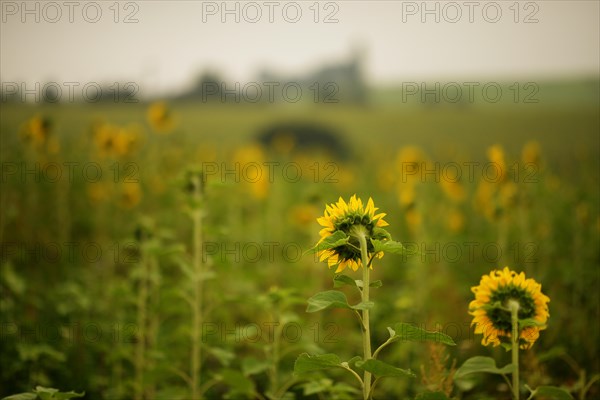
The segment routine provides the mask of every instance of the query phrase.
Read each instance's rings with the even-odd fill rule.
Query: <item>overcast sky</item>
[[[134,81],[139,83],[142,94],[183,87],[200,71],[210,68],[220,71],[225,78],[245,82],[253,79],[262,67],[283,73],[297,74],[312,70],[320,65],[348,58],[355,47],[362,46],[366,51],[365,71],[372,83],[401,82],[407,79],[500,79],[508,77],[557,77],[598,74],[600,63],[599,1],[520,1],[515,8],[516,1],[426,2],[429,10],[439,9],[439,13],[425,14],[420,1],[351,1],[319,2],[316,7],[314,1],[281,2],[226,2],[226,8],[237,11],[226,15],[221,2],[189,1],[151,1],[121,2],[115,7],[115,1],[77,2],[67,5],[61,0],[48,6],[45,2],[27,2],[25,11],[21,1],[2,1],[2,20],[0,34],[0,77],[3,82],[42,81],[75,82]]]

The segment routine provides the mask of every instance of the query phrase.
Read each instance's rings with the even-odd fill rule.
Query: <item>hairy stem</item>
[[[369,272],[369,261],[366,237],[364,232],[359,232],[358,237],[360,245],[363,271],[362,303],[365,303],[369,301],[369,291],[370,287]],[[362,310],[363,334],[363,347],[364,359],[365,361],[372,358],[371,349],[369,309]],[[363,380],[363,396],[364,400],[367,400],[370,394],[371,382],[371,373],[365,370]]]
[[[519,400],[519,332],[518,319],[519,303],[515,301],[511,300],[509,303],[509,307],[511,312],[511,316],[512,332],[511,336],[512,342],[512,363],[514,367],[514,371],[512,375],[512,384],[513,396],[514,400]]]

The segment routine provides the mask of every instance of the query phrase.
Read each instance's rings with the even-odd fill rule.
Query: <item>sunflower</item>
[[[511,314],[507,307],[510,300],[518,302],[519,306],[518,316],[519,320],[533,320],[534,324],[529,323],[520,331],[519,340],[520,348],[525,349],[530,348],[539,337],[539,331],[544,329],[549,315],[547,303],[551,300],[541,292],[541,285],[532,279],[526,279],[524,272],[518,274],[506,267],[502,270],[494,270],[489,274],[482,277],[479,286],[471,288],[476,297],[469,305],[469,313],[474,317],[471,326],[475,325],[475,333],[483,334],[482,345],[492,344],[496,346],[501,344],[501,339],[511,338]]]
[[[175,126],[175,120],[172,112],[169,108],[165,102],[159,101],[161,102],[155,102],[150,105],[147,111],[147,118],[149,123],[153,129],[157,132],[166,134],[171,132]]]
[[[317,252],[321,262],[327,259],[328,267],[337,266],[336,273],[342,271],[348,266],[355,271],[362,265],[359,240],[357,235],[364,234],[367,238],[380,239],[387,238],[387,234],[378,229],[389,224],[383,220],[385,213],[375,214],[378,208],[374,207],[373,201],[370,197],[365,208],[362,201],[353,194],[348,203],[341,196],[337,203],[327,204],[323,217],[318,218],[317,222],[324,227],[320,232],[319,244],[337,231],[341,231],[351,238],[346,244]],[[371,242],[367,239],[367,251],[373,255],[373,247]],[[383,252],[377,252],[376,256],[381,259]]]

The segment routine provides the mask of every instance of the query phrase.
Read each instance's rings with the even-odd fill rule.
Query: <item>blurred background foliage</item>
[[[38,385],[85,392],[89,399],[189,399],[192,310],[189,306],[192,287],[193,225],[187,211],[200,206],[203,216],[203,304],[200,381],[206,398],[280,398],[287,390],[289,398],[355,398],[344,377],[333,374],[309,383],[292,377],[293,362],[299,353],[335,352],[348,359],[361,344],[354,322],[343,310],[306,315],[304,300],[317,291],[330,289],[333,273],[311,255],[300,254],[318,241],[318,218],[326,204],[355,193],[364,198],[372,196],[389,223],[393,237],[422,253],[410,258],[387,256],[376,262],[373,279],[382,279],[385,286],[374,291],[373,334],[377,343],[386,339],[387,327],[400,320],[447,333],[459,344],[456,348],[396,345],[385,356],[388,362],[417,371],[418,379],[382,381],[380,398],[411,398],[426,389],[438,389],[463,399],[508,398],[508,389],[500,379],[481,376],[488,384],[473,390],[474,381],[452,382],[452,369],[471,355],[491,355],[508,363],[505,350],[482,347],[469,328],[468,304],[481,275],[505,264],[539,281],[551,300],[549,326],[532,350],[524,353],[523,378],[532,386],[551,383],[569,388],[576,396],[598,371],[599,304],[598,279],[600,220],[599,207],[598,81],[573,81],[542,85],[538,103],[406,104],[399,89],[370,89],[365,102],[234,104],[186,98],[134,103],[2,104],[1,285],[1,395],[27,391]],[[204,169],[203,201],[194,205],[185,179],[190,168]],[[591,385],[588,399],[599,394],[598,386]],[[486,174],[485,163],[494,163],[493,173]]]

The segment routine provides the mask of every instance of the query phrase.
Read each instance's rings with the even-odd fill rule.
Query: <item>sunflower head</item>
[[[155,102],[150,105],[147,111],[147,118],[149,123],[153,129],[157,132],[166,134],[171,132],[175,125],[175,120],[172,112],[165,102],[159,101],[160,102]]]
[[[353,195],[347,203],[341,196],[337,203],[327,204],[323,216],[317,219],[318,223],[324,227],[320,232],[319,244],[339,230],[350,238],[346,243],[341,245],[319,251],[318,254],[321,261],[327,260],[329,267],[337,266],[336,272],[341,272],[348,266],[355,271],[362,265],[359,239],[357,235],[364,235],[367,239],[367,249],[370,254],[374,253],[374,249],[369,239],[383,240],[389,238],[389,234],[380,228],[389,224],[383,220],[385,213],[375,214],[378,208],[374,207],[373,201],[370,197],[365,207],[360,199]],[[375,254],[380,258],[384,255],[382,251]]]
[[[539,337],[539,332],[544,329],[549,315],[547,303],[551,300],[541,292],[541,285],[532,279],[526,279],[524,272],[518,274],[506,267],[502,270],[494,270],[489,274],[482,277],[479,286],[471,288],[476,297],[469,305],[469,313],[474,317],[471,326],[475,325],[475,333],[483,335],[482,344],[486,345],[491,344],[495,346],[510,342],[511,332],[511,314],[508,306],[511,301],[516,301],[519,306],[518,317],[521,322],[527,321],[519,331],[519,346],[524,349],[530,348]]]

